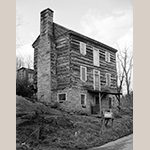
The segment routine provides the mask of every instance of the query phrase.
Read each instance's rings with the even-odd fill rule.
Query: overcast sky
[[[19,15],[21,19],[21,26],[17,30],[17,36],[19,36],[20,41],[22,44],[22,48],[18,50],[21,55],[31,55],[33,58],[33,49],[31,45],[35,40],[39,34],[40,30],[40,12],[48,7],[54,11],[54,22],[55,22],[68,28],[104,43],[115,48],[116,48],[117,43],[120,47],[126,43],[128,45],[133,45],[133,0],[16,0],[16,9],[17,15]]]

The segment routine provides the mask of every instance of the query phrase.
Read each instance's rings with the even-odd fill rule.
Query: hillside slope
[[[119,115],[116,115],[113,126],[103,127],[101,118],[97,118],[93,116],[77,115],[73,114],[69,114],[56,109],[53,109],[40,103],[33,103],[29,101],[24,98],[16,96],[16,136],[17,150],[29,149],[36,150],[50,150],[48,149],[55,150],[71,150],[86,149],[91,147],[98,146],[102,145],[110,141],[112,141],[129,134],[133,133],[133,125],[132,110],[122,109]]]

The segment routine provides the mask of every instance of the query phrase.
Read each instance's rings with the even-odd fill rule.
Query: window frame
[[[85,107],[87,102],[87,95],[85,93],[81,93],[80,96],[80,102],[81,100],[81,95],[84,95],[85,96],[84,103],[83,105],[81,102],[81,105]]]
[[[67,101],[67,93],[65,92],[63,93],[57,93],[57,101],[60,103],[64,103],[62,102]],[[59,95],[61,94],[65,94],[65,96],[66,100],[59,100]]]
[[[82,42],[80,42],[80,52],[82,55],[86,55],[86,43]],[[83,48],[82,46],[83,43]]]
[[[87,67],[83,66],[80,66],[80,80],[84,82],[86,82],[87,80]],[[82,68],[86,69],[85,70],[85,81],[82,79]]]

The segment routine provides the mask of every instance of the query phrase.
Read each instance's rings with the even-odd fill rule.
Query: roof
[[[54,34],[56,38],[62,35],[66,34],[70,34],[80,37],[93,43],[104,48],[106,48],[114,52],[117,52],[117,49],[111,47],[105,44],[91,38],[79,33],[69,29],[60,25],[56,23],[53,23],[54,30]],[[32,45],[34,47],[37,43],[38,45],[38,43],[40,39],[40,35],[39,35]]]
[[[29,68],[22,67],[20,68],[16,71],[23,70],[28,70],[32,72],[34,72],[34,70]]]
[[[111,87],[105,86],[100,89],[102,90],[94,90],[94,89],[90,87],[85,85],[84,87],[90,92],[95,93],[108,94],[116,95],[120,95],[123,93],[118,93],[117,90],[113,89],[109,88]]]

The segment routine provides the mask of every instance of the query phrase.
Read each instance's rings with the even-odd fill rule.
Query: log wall
[[[116,77],[117,73],[116,68],[116,59],[115,52],[109,51],[109,50],[94,44],[88,41],[86,41],[76,36],[71,36],[70,49],[71,61],[70,65],[71,69],[71,82],[73,87],[82,87],[86,85],[92,87],[93,87],[93,69],[99,70],[100,72],[101,87],[104,87],[106,84],[106,73],[110,73],[111,75],[111,88],[114,89],[116,88]],[[98,67],[93,65],[93,47],[98,48],[100,56],[99,55],[100,66]],[[84,66],[87,67],[87,80],[85,83],[80,80],[80,66]],[[80,52],[80,41],[86,43],[86,55],[82,55]],[[110,62],[106,62],[105,59],[105,51],[108,51],[110,54]]]

